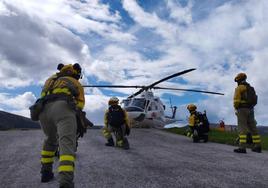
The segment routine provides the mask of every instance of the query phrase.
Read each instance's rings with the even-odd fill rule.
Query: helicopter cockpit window
[[[148,111],[154,111],[158,109],[156,104],[153,102],[151,102],[148,108]]]
[[[123,103],[124,108],[125,107],[129,106],[129,105],[131,101],[130,99],[126,99],[122,101]]]
[[[131,105],[134,106],[138,107],[142,109],[146,108],[145,107],[146,100],[143,98],[134,98]]]

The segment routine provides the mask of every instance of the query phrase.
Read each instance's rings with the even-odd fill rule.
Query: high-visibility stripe
[[[118,146],[123,146],[123,140],[118,140],[120,141],[117,141]]]
[[[253,142],[254,144],[261,143],[261,140],[253,140]]]
[[[239,135],[239,138],[242,139],[246,139],[248,137],[245,135]]]
[[[41,153],[41,155],[50,156],[54,156],[55,155],[55,151],[48,151],[42,150]]]
[[[61,155],[60,157],[60,161],[69,161],[74,162],[75,160],[74,156],[70,155]]]
[[[63,166],[59,166],[58,171],[59,172],[73,172],[74,171],[74,167],[70,165],[61,165]]]
[[[76,106],[81,109],[83,109],[84,105],[84,103],[80,101],[78,101]]]
[[[111,136],[110,135],[110,133],[106,132],[104,133],[103,133],[105,137]]]
[[[68,95],[71,95],[71,93],[68,88],[55,88],[57,89],[53,89],[52,93],[54,94],[59,93],[64,93]]]
[[[254,135],[253,134],[252,139],[260,139],[260,135]]]
[[[246,143],[246,139],[240,139],[240,143]]]
[[[53,163],[54,161],[54,159],[52,158],[41,158],[41,162],[44,163]]]

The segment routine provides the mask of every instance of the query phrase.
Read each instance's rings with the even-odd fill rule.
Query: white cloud
[[[18,95],[13,96],[9,94],[5,93],[0,93],[0,108],[3,109],[9,109],[9,112],[16,114],[23,115],[21,116],[29,117],[30,115],[29,111],[29,107],[35,102],[36,98],[33,93],[29,92],[25,92],[24,94]]]

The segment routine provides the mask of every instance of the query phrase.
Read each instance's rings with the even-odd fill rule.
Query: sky
[[[216,123],[223,119],[228,124],[237,124],[232,102],[235,86],[234,78],[238,72],[245,72],[248,77],[247,81],[254,87],[258,95],[258,103],[255,109],[255,114],[258,125],[268,125],[267,107],[268,103],[268,87],[266,87],[268,78],[268,70],[265,66],[268,60],[268,0],[179,0],[76,0],[29,0],[25,1],[15,0],[0,0],[0,110],[9,112],[29,117],[29,107],[40,96],[40,92],[45,81],[50,75],[54,74],[59,63],[69,64],[80,63],[83,69],[83,78],[80,82],[84,85],[97,84],[136,85],[148,85],[169,75],[191,68],[197,69],[180,77],[163,82],[158,86],[206,90],[220,92],[226,94],[222,96],[163,90],[154,90],[154,94],[162,99],[166,106],[170,106],[169,101],[174,105],[178,106],[178,118],[185,119],[188,114],[186,107],[190,102],[197,105],[199,111],[206,110],[209,120]],[[85,108],[88,118],[96,124],[103,124],[103,116],[110,96],[117,96],[121,100],[134,93],[137,89],[91,89],[85,88],[86,103]]]

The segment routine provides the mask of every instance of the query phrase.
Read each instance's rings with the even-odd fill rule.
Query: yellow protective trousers
[[[253,147],[260,147],[261,143],[261,139],[256,126],[256,121],[254,117],[254,109],[252,108],[241,108],[237,109],[237,122],[238,126],[239,138],[240,144],[239,142],[240,148],[246,148],[247,137],[247,133],[251,133],[253,141]]]
[[[62,100],[58,100],[53,102],[47,103],[44,108],[39,117],[42,129],[46,137],[44,141],[41,161],[42,167],[41,171],[46,170],[52,170],[53,156],[58,146],[59,147],[60,154],[58,172],[59,170],[59,183],[61,184],[73,186],[75,153],[76,145],[76,133],[77,129],[76,116],[76,112],[70,107],[66,101]]]

